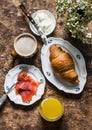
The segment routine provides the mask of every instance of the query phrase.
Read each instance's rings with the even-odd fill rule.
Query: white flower
[[[92,38],[92,34],[91,33],[87,33],[86,37],[88,38]]]
[[[65,29],[66,31],[71,33],[72,37],[74,37],[81,40],[84,43],[92,44],[92,33],[88,31],[90,30],[88,29],[87,25],[92,19],[92,2],[90,2],[86,0],[76,0],[76,3],[72,3],[75,1],[71,0],[59,0],[59,2],[57,2],[56,7],[57,13],[59,17],[64,17],[67,11],[67,18],[65,22]],[[91,1],[92,1],[92,0],[89,0]]]

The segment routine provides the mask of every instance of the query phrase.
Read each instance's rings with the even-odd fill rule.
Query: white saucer
[[[49,35],[50,34],[54,31],[56,24],[56,20],[54,16],[50,11],[46,10],[38,10],[32,14],[32,16],[36,23],[37,23],[41,30],[45,35]],[[34,34],[39,35],[36,29],[32,23],[29,23],[30,28]]]
[[[17,78],[19,73],[20,73],[23,68],[23,67],[27,67],[27,73],[31,75],[35,78],[36,78],[37,81],[41,82],[41,83],[38,88],[36,95],[33,96],[31,101],[25,103],[23,102],[21,97],[20,95],[16,95],[15,93],[15,89],[12,90],[8,95],[9,99],[15,103],[18,104],[27,106],[31,105],[40,99],[44,93],[45,85],[45,79],[44,77],[38,68],[32,65],[20,64],[16,66],[10,70],[9,71],[6,76],[5,81],[4,88],[6,93],[12,85],[13,84],[17,82]]]

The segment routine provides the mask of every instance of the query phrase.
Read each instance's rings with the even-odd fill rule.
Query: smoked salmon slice
[[[19,74],[18,77],[18,81],[34,81],[34,79],[25,72],[23,72]]]
[[[31,101],[33,96],[34,95],[35,95],[38,89],[38,87],[40,84],[40,82],[36,81],[29,75],[25,72],[21,72],[18,76],[16,85],[15,86],[15,91],[16,95],[20,94],[22,98],[23,102]]]
[[[32,96],[33,96],[31,92],[32,91],[23,91],[21,94],[21,95],[23,102],[27,102],[31,100],[32,100]]]

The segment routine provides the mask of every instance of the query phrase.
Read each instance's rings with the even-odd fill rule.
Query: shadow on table
[[[80,40],[70,37],[69,36],[66,40],[68,41],[79,50],[82,54],[84,58],[86,65],[87,71],[89,75],[92,75],[92,44],[83,44]]]
[[[67,126],[68,128],[67,124],[64,123],[66,123],[63,118],[64,118],[64,116],[57,121],[53,122],[49,122],[45,120],[42,118],[41,117],[41,122],[42,130],[67,130],[68,129]]]
[[[58,89],[53,85],[51,83],[47,83],[49,84],[50,87],[51,85],[51,88],[55,93],[57,97],[61,97],[71,99],[75,99],[76,100],[81,99],[82,95],[83,95],[84,91],[86,88],[86,83],[85,86],[82,92],[78,94],[67,93],[63,91]],[[53,93],[52,93],[50,94],[49,95],[49,96],[53,96]]]

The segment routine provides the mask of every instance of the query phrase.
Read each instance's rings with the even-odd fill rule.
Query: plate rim
[[[28,106],[33,104],[39,100],[42,96],[44,94],[46,83],[44,75],[42,74],[39,68],[33,65],[25,64],[19,64],[10,69],[6,75],[4,84],[4,88],[5,94],[7,92],[10,87],[9,88],[9,83],[7,86],[7,82],[10,82],[8,81],[7,80],[8,77],[12,71],[17,70],[15,69],[20,69],[20,71],[18,70],[17,71],[16,73],[19,73],[21,71],[20,66],[21,67],[25,66],[31,68],[29,67],[34,67],[32,68],[36,69],[36,72],[37,70],[39,74],[40,72],[40,76],[41,76],[43,81],[42,82],[43,88],[42,92],[39,96],[38,98],[37,96],[37,99],[33,101],[32,100],[29,102],[24,103],[22,100],[22,98],[20,102],[17,101],[11,98],[11,94],[14,93],[15,93],[13,89],[7,96],[9,97],[10,101],[14,102],[14,103],[19,105]],[[22,97],[19,95],[14,94],[18,97],[17,98],[19,97],[20,98]],[[35,94],[34,96],[36,96]],[[40,91],[40,90],[39,89],[39,91]]]
[[[87,80],[87,70],[86,70],[86,63],[85,63],[84,57],[83,57],[82,53],[78,49],[69,42],[61,38],[50,37],[48,38],[48,43],[43,45],[42,49],[41,49],[41,63],[42,63],[42,70],[43,70],[43,72],[48,81],[53,84],[57,89],[64,91],[65,93],[78,94],[82,92],[84,88],[86,83],[86,80]],[[50,81],[51,79],[48,78],[48,76],[46,74],[43,66],[44,63],[43,63],[43,56],[45,55],[43,51],[44,51],[44,48],[48,50],[50,46],[53,44],[55,44],[55,42],[52,42],[52,41],[59,41],[59,42],[62,41],[62,42],[66,42],[66,44],[73,48],[76,49],[77,51],[80,55],[79,56],[81,55],[81,58],[84,63],[83,65],[85,70],[83,77],[84,79],[83,79],[84,80],[84,83],[83,83],[84,85],[82,86],[82,89],[81,88],[79,88],[80,90],[77,90],[77,87],[76,87],[76,91],[74,92],[72,91],[70,92],[61,87],[60,89],[56,86],[56,84],[53,83],[52,81]],[[48,47],[46,48],[46,47]],[[82,83],[81,84],[82,85]],[[57,43],[56,43],[57,44]],[[62,44],[61,44],[62,45]],[[48,49],[47,48],[48,48]],[[46,55],[47,56],[47,55]],[[80,57],[79,57],[80,58]],[[64,86],[63,87],[64,87]],[[75,87],[74,87],[75,88]]]

